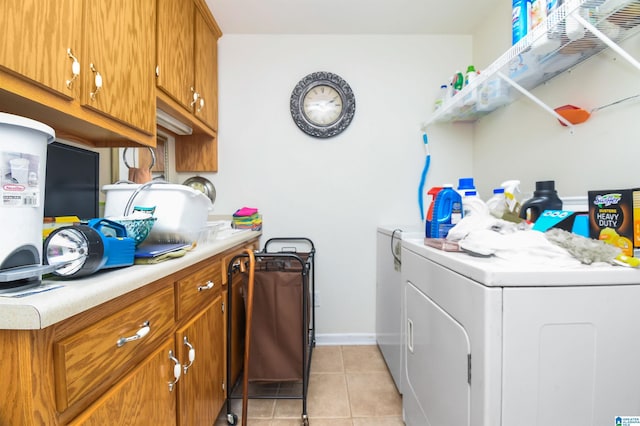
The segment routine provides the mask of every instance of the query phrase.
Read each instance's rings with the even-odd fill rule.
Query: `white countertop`
[[[234,232],[226,238],[198,245],[184,256],[156,264],[138,265],[116,269],[105,269],[88,277],[70,280],[54,279],[43,281],[43,285],[61,285],[61,287],[19,298],[0,295],[0,329],[42,329],[91,308],[113,299],[222,252],[262,234],[255,231]]]
[[[625,285],[640,284],[640,268],[632,268],[609,265],[580,265],[573,267],[561,267],[537,263],[528,265],[522,263],[516,264],[494,257],[475,257],[463,252],[451,252],[439,250],[425,245],[423,238],[403,238],[402,247],[486,286],[506,287],[543,286]]]

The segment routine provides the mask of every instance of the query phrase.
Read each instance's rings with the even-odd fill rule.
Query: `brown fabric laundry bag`
[[[253,382],[267,382],[298,381],[303,379],[303,359],[307,352],[309,315],[303,331],[303,294],[307,286],[303,279],[299,262],[295,260],[268,260],[262,259],[256,262],[254,280],[254,294],[249,367],[249,380]],[[243,285],[243,296],[245,295],[248,277],[246,273]]]

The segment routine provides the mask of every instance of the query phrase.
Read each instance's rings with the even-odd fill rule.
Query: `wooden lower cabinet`
[[[135,368],[127,377],[111,389],[97,401],[69,424],[73,426],[135,425],[144,426],[150,425],[159,426],[165,426],[175,425],[176,413],[176,397],[168,388],[168,383],[172,380],[173,368],[168,352],[173,350],[174,340],[169,340],[140,365]]]
[[[179,347],[178,352],[179,358],[183,364],[183,374],[177,385],[177,392],[179,408],[178,424],[182,426],[201,425],[213,425],[225,399],[224,382],[224,326],[222,304],[222,296],[218,295],[212,304],[176,333],[176,343]],[[189,355],[190,351],[194,355],[191,363]]]
[[[232,291],[231,332],[231,342],[227,341],[225,335],[225,357],[227,352],[227,344],[231,344],[231,368],[230,377],[227,378],[226,382],[228,386],[234,386],[239,377],[242,368],[244,356],[244,343],[245,315],[244,300],[242,290],[243,277],[240,271],[238,258],[235,262],[237,266],[232,269],[231,282],[228,282],[228,271],[229,263],[238,255],[243,253],[247,249],[257,251],[259,247],[257,239],[241,248],[230,251],[223,258],[224,285],[223,290],[223,301],[227,304],[228,291]],[[227,322],[228,314],[225,314],[225,331],[227,328]]]
[[[231,377],[229,381],[230,386],[234,385],[238,379],[242,368],[244,356],[244,347],[245,337],[244,333],[245,327],[245,309],[242,285],[243,281],[243,275],[237,269],[232,277],[231,287],[232,295],[232,314],[231,342],[229,343],[231,346]]]
[[[5,392],[0,400],[0,426],[79,425],[145,425],[212,426],[226,398],[226,314],[224,308],[226,301],[226,259],[240,247],[257,246],[257,238],[119,297],[41,330],[0,330],[0,346],[3,352],[4,368],[0,369],[0,381],[5,384]],[[117,341],[137,334],[144,336],[118,346]],[[178,372],[177,382],[173,376]]]

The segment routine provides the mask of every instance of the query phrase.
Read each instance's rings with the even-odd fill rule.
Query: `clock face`
[[[318,85],[311,88],[304,97],[303,102],[303,112],[307,119],[313,123],[323,126],[329,125],[335,123],[338,119],[343,109],[343,102],[340,93],[332,87],[327,85]]]
[[[344,131],[352,121],[355,111],[355,97],[350,87],[340,76],[327,72],[315,72],[304,77],[295,87],[292,93],[290,103],[290,110],[294,121],[301,130],[311,136],[322,138],[332,137]]]

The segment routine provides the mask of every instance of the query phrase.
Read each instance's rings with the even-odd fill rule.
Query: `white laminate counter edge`
[[[60,288],[20,298],[0,297],[0,329],[42,329],[162,278],[239,245],[260,235],[259,231],[238,232],[227,238],[200,245],[182,257],[151,265],[139,265],[113,270],[104,270],[85,278],[61,281],[57,280],[42,281],[46,284],[63,284]]]
[[[425,245],[422,238],[403,239],[402,246],[406,249],[486,286],[505,287],[579,286],[590,285],[629,285],[640,284],[640,268],[630,268],[610,265],[581,265],[574,267],[561,267],[539,264],[511,264],[505,260],[493,257],[476,257],[460,252],[449,252],[436,249]]]

